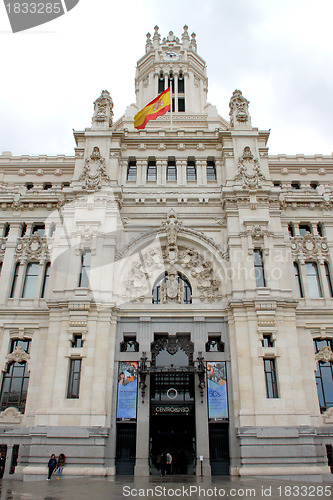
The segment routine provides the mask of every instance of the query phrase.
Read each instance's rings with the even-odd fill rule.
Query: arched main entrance
[[[178,474],[193,474],[195,470],[195,458],[196,454],[195,443],[195,369],[193,359],[194,348],[189,335],[182,335],[170,336],[164,334],[156,337],[151,346],[152,358],[150,373],[150,470],[152,474],[160,472],[160,465],[162,454],[170,453],[172,457],[172,464],[167,469],[167,473]]]

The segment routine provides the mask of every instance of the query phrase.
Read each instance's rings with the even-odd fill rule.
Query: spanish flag
[[[149,120],[153,120],[170,110],[170,86],[165,91],[160,94],[152,101],[148,104],[140,111],[135,115],[134,120],[134,125],[136,129],[144,129],[146,125]]]

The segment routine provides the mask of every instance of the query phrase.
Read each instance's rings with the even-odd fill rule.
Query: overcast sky
[[[12,34],[3,1],[0,5],[0,40],[1,58],[0,81],[0,151],[12,151],[14,155],[63,154],[71,155],[75,152],[72,129],[81,130],[90,126],[94,101],[103,89],[109,90],[114,102],[114,120],[118,119],[124,112],[127,105],[135,102],[134,83],[136,61],[144,54],[147,31],[153,33],[156,23],[163,38],[171,30],[180,38],[185,23],[197,34],[198,52],[206,61],[209,81],[208,101],[216,106],[220,115],[229,120],[229,99],[237,87],[249,101],[253,127],[272,130],[269,142],[270,154],[284,153],[333,154],[333,27],[333,0],[166,0],[80,0],[79,4],[67,14],[42,26],[20,33]]]

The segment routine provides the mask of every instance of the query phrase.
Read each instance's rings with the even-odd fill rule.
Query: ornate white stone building
[[[28,478],[44,477],[49,454],[66,453],[66,475],[155,474],[163,452],[170,451],[174,458],[173,473],[204,474],[256,475],[329,478],[333,438],[333,311],[332,267],[333,251],[333,156],[268,155],[269,132],[252,126],[248,101],[238,89],[231,95],[229,119],[223,119],[208,102],[206,64],[197,52],[196,36],[185,27],[180,39],[171,32],[162,40],[157,27],[152,38],[148,33],[145,53],[137,64],[135,83],[137,100],[116,123],[113,119],[113,102],[107,90],[95,101],[91,127],[75,133],[75,156],[15,156],[5,151],[0,157],[0,201],[1,205],[0,360],[2,369],[0,403],[0,451],[6,454],[5,474]],[[170,112],[149,123],[143,131],[134,130],[134,115],[171,84],[173,91],[173,121],[171,129]]]

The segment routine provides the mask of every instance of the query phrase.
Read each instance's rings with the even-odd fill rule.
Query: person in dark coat
[[[164,453],[162,453],[160,463],[160,472],[161,472],[160,476],[164,476],[166,471],[166,454]]]
[[[50,458],[48,463],[48,467],[49,471],[47,480],[50,480],[53,472],[56,469],[57,465],[57,461],[55,455],[56,454],[52,454]]]

